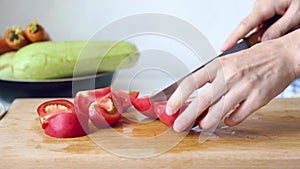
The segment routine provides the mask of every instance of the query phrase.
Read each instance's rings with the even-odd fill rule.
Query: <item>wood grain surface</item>
[[[77,138],[63,139],[52,138],[43,133],[36,111],[37,106],[42,102],[50,99],[17,99],[13,103],[7,114],[0,122],[0,168],[6,169],[13,168],[131,168],[299,168],[300,162],[300,99],[276,99],[250,116],[246,121],[236,127],[228,128],[220,125],[205,143],[199,143],[199,138],[205,138],[196,130],[184,133],[176,133],[163,125],[159,120],[146,119],[135,111],[127,112],[117,125],[112,128],[95,130],[87,136]]]

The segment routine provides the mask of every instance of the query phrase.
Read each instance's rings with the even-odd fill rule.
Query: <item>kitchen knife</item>
[[[3,118],[6,113],[7,112],[5,107],[4,104],[3,105],[0,101],[0,120]]]
[[[261,28],[259,29],[255,32],[251,34],[238,43],[237,45],[221,54],[217,56],[213,59],[201,66],[196,69],[182,78],[172,84],[161,91],[157,93],[150,97],[150,101],[153,102],[159,102],[168,100],[171,96],[172,94],[177,88],[181,81],[195,72],[204,67],[213,60],[219,57],[229,54],[237,52],[242,50],[247,49],[256,44],[260,42],[261,38],[261,37],[266,29],[281,17],[280,15],[274,15],[273,17],[265,21]]]

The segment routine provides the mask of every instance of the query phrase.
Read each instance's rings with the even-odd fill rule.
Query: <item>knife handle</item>
[[[188,74],[175,82],[161,91],[150,97],[150,101],[152,102],[163,101],[170,99],[169,98],[176,89],[177,88],[179,83],[187,77],[204,67],[209,63],[215,59],[222,56],[240,51],[246,49],[247,49],[256,44],[260,42],[261,42],[261,38],[266,29],[275,22],[282,16],[279,15],[274,15],[273,17],[265,21],[259,29],[245,38],[243,38],[241,42],[240,42],[232,48],[217,56],[203,65],[197,68],[193,71]]]
[[[261,38],[264,32],[274,23],[282,16],[276,14],[271,18],[265,21],[259,29],[253,33],[246,37],[242,39],[242,41],[237,44],[232,48],[222,53],[215,58],[219,57],[229,54],[234,53],[247,49],[256,44],[261,42]],[[213,59],[204,65],[191,72],[191,74],[197,71],[213,60],[216,58]]]
[[[264,32],[274,23],[283,16],[277,14],[275,15],[271,18],[265,21],[262,25],[257,31],[253,33],[249,36],[245,38],[243,38],[249,42],[249,45],[253,46],[254,45],[260,42],[261,42],[261,38]]]
[[[244,37],[242,41],[232,48],[219,55],[219,56],[223,56],[228,54],[233,53],[249,48],[254,45],[260,42],[261,42],[261,38],[264,32],[274,23],[282,16],[276,14],[271,18],[265,21],[259,29],[255,32],[249,35],[249,36],[245,38]]]

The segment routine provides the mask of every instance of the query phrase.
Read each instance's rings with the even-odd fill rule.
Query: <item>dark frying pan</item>
[[[104,87],[109,86],[111,83],[114,71],[107,73],[102,73],[95,75],[82,76],[78,77],[57,79],[45,80],[6,80],[0,79],[0,100],[11,103],[15,98],[45,98],[74,97],[77,91],[92,89]]]

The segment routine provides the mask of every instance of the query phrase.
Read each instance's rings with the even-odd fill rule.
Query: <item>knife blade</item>
[[[261,28],[259,29],[255,32],[251,34],[247,37],[242,39],[239,43],[232,48],[217,56],[203,65],[202,65],[183,77],[173,83],[159,92],[150,97],[149,100],[152,102],[157,102],[166,101],[170,98],[173,93],[177,88],[182,80],[204,67],[212,61],[217,58],[220,57],[233,53],[246,49],[247,49],[256,44],[260,42],[261,38],[261,37],[267,28],[275,22],[282,16],[279,15],[274,15],[273,17],[265,21]]]
[[[0,101],[0,120],[3,118],[6,113],[7,112],[5,107],[4,104],[3,105]]]

